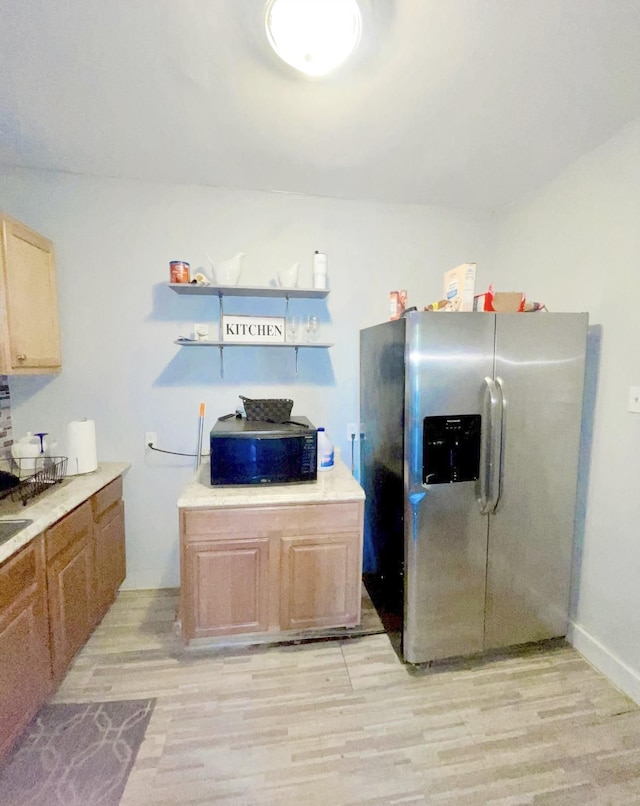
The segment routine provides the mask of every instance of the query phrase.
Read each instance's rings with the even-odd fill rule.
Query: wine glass
[[[299,320],[297,316],[289,316],[286,321],[287,335],[287,340],[291,342],[296,342],[296,335],[298,331],[299,324]]]
[[[305,320],[305,328],[307,335],[307,342],[314,342],[318,339],[319,323],[318,317],[314,316],[308,316]]]

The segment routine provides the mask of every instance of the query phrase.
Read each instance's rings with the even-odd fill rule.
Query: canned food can
[[[170,273],[171,283],[190,283],[190,264],[183,261],[170,261]]]

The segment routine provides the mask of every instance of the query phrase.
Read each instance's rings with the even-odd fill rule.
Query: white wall
[[[99,460],[126,460],[133,464],[125,479],[128,557],[127,588],[175,586],[179,580],[176,500],[194,468],[194,459],[144,453],[144,431],[157,431],[160,448],[191,453],[196,449],[199,403],[206,403],[206,432],[220,415],[234,411],[240,395],[293,398],[295,413],[307,415],[315,425],[325,425],[350,465],[346,423],[358,421],[358,329],[388,318],[390,289],[408,288],[408,304],[423,305],[441,297],[443,271],[465,261],[478,261],[480,283],[489,282],[482,269],[491,265],[492,217],[428,207],[348,202],[288,195],[137,183],[0,167],[0,207],[52,239],[56,249],[63,360],[60,376],[10,378],[14,436],[19,437],[25,430],[46,431],[62,439],[67,422],[84,417],[95,418]],[[245,251],[244,285],[268,285],[279,269],[299,260],[302,264],[300,285],[311,286],[311,257],[315,248],[327,252],[331,292],[325,302],[300,300],[290,303],[301,314],[313,312],[322,316],[321,340],[336,343],[331,350],[300,351],[299,374],[296,378],[292,350],[233,348],[225,351],[225,379],[220,379],[218,352],[212,348],[179,348],[172,341],[190,332],[194,322],[217,322],[217,299],[178,296],[167,288],[170,259],[189,260],[193,270],[205,262],[205,250],[217,261]],[[283,315],[285,300],[235,301],[229,312]]]
[[[589,311],[592,326],[586,397],[587,421],[584,431],[578,537],[574,578],[572,641],[590,660],[640,703],[640,415],[627,412],[629,387],[640,383],[640,120],[593,153],[584,158],[536,196],[506,212],[499,220],[495,266],[491,275],[499,290],[526,290],[529,299],[543,301],[553,311]]]

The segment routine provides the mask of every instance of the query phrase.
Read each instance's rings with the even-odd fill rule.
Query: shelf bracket
[[[224,347],[221,343],[221,345],[219,345],[220,361],[220,377],[224,379],[224,356],[223,349],[224,351]]]
[[[296,378],[298,375],[298,358],[299,348],[297,345],[294,347],[295,353],[295,372]]]
[[[289,304],[290,297],[287,293],[285,296],[285,319],[288,318]]]

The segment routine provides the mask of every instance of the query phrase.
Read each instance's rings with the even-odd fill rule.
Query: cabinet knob
[[[18,354],[17,359],[19,362],[23,362],[26,361],[27,358],[26,354]]]

